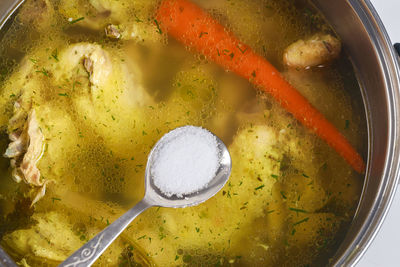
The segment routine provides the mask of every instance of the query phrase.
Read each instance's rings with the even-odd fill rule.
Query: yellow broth
[[[199,206],[181,209],[152,208],[138,217],[97,262],[97,266],[309,266],[326,264],[343,238],[354,214],[364,180],[334,151],[298,122],[267,95],[256,91],[249,82],[223,70],[202,56],[195,54],[158,30],[153,15],[160,1],[154,0],[27,0],[4,32],[0,45],[0,104],[1,148],[4,152],[9,142],[7,135],[15,101],[25,100],[27,109],[35,109],[41,130],[45,138],[44,153],[38,164],[42,179],[48,181],[46,195],[30,209],[31,185],[13,182],[9,160],[1,157],[0,198],[0,243],[18,263],[34,266],[55,266],[143,197],[144,189],[144,172],[148,153],[159,138],[171,129],[188,124],[207,128],[221,138],[229,148],[233,162],[232,174],[226,186],[213,198]],[[357,150],[366,154],[366,125],[360,93],[352,68],[344,52],[333,64],[304,70],[286,68],[282,62],[283,51],[289,44],[319,31],[334,33],[320,16],[304,1],[282,0],[196,0],[199,4],[243,41],[268,60],[319,110],[344,134]],[[96,80],[81,63],[84,53],[98,56],[105,61]],[[103,28],[112,22],[124,33],[120,40],[106,38]]]

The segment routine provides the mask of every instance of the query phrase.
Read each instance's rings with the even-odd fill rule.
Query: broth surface
[[[31,207],[31,199],[38,193],[39,187],[13,181],[10,159],[0,158],[0,243],[15,260],[25,266],[55,266],[140,200],[144,193],[144,174],[148,152],[159,138],[172,129],[189,124],[204,127],[217,135],[228,146],[233,162],[232,174],[227,184],[217,195],[201,205],[182,209],[152,208],[138,217],[96,262],[98,266],[317,266],[326,265],[342,240],[353,217],[361,194],[363,179],[332,149],[297,121],[269,96],[255,90],[249,82],[223,69],[173,40],[160,30],[154,17],[159,0],[27,0],[4,32],[0,44],[0,149],[5,152],[10,141],[7,135],[23,122],[11,119],[18,115],[30,117],[34,109],[43,139],[43,153],[37,164],[41,180],[46,186],[46,194]],[[360,93],[352,68],[344,51],[332,64],[308,69],[296,69],[285,67],[282,60],[284,49],[294,42],[320,32],[334,34],[323,18],[304,1],[284,0],[196,0],[195,2],[276,67],[291,84],[296,88],[342,132],[359,152],[366,153],[366,125]],[[120,33],[119,40],[106,35],[104,29],[114,24],[113,34]]]

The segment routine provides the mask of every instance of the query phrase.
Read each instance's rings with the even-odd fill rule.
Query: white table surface
[[[400,189],[396,194],[393,202],[386,219],[376,237],[364,256],[357,265],[357,267],[400,267],[400,207]],[[393,43],[400,42],[400,0],[370,0],[374,5],[380,16],[386,28]]]

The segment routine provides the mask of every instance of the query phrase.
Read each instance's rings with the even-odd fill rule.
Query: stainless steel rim
[[[339,256],[333,264],[335,266],[355,266],[360,259],[364,254],[378,232],[386,216],[395,193],[399,179],[400,126],[399,122],[400,114],[400,109],[399,105],[400,101],[399,89],[400,81],[399,76],[400,72],[398,56],[394,50],[391,42],[381,20],[373,6],[369,0],[357,1],[359,0],[349,0],[350,5],[358,15],[368,33],[376,54],[379,59],[381,64],[380,68],[385,78],[388,108],[387,106],[389,116],[388,121],[388,137],[389,143],[386,154],[384,175],[381,180],[379,193],[374,200],[373,208],[354,239],[351,244],[343,254]],[[373,179],[376,177],[368,177],[368,179]],[[369,139],[373,141],[370,135]]]
[[[385,78],[387,106],[389,116],[388,121],[388,137],[389,143],[386,154],[384,175],[381,180],[379,194],[375,197],[373,208],[352,242],[342,254],[337,256],[331,264],[335,266],[353,266],[360,260],[380,229],[388,211],[396,190],[399,178],[400,130],[400,109],[399,105],[400,101],[400,80],[399,76],[400,72],[399,61],[395,51],[382,23],[378,15],[369,0],[347,0],[349,4],[357,14],[362,22],[367,32],[374,47],[375,52],[380,61],[380,68]],[[1,0],[0,9],[0,30],[11,15],[23,2],[23,0]],[[0,266],[16,266],[3,250],[0,247]],[[376,177],[369,177],[370,180]]]
[[[25,0],[2,0],[2,2],[0,6],[0,31],[8,19],[15,11],[24,1]]]

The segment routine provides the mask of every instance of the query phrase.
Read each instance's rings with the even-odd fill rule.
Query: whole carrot
[[[298,120],[304,125],[312,130],[329,145],[339,153],[358,173],[365,173],[365,164],[362,158],[341,133],[293,87],[292,87],[268,61],[256,53],[248,46],[237,39],[232,33],[228,31],[217,21],[199,7],[187,0],[164,0],[158,10],[156,23],[165,31],[179,41],[188,47],[195,50],[204,55],[224,68],[237,74],[247,79],[257,87],[272,95],[278,102]]]

